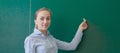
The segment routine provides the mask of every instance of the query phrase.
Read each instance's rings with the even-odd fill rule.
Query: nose
[[[48,23],[47,22],[47,19],[44,19],[44,24]]]

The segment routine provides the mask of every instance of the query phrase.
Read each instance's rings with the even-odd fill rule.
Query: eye
[[[47,17],[46,20],[50,20],[50,17]]]
[[[44,20],[44,17],[41,17],[40,20]]]

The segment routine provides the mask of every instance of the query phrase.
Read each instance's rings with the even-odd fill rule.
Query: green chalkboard
[[[24,53],[24,45],[23,47],[24,43],[24,40],[27,35],[29,35],[29,7],[30,9],[29,4],[30,6],[29,1],[30,0],[0,0],[0,53]]]
[[[42,7],[46,7],[51,9],[52,11],[52,21],[49,30],[54,37],[63,41],[70,42],[74,36],[74,35],[76,32],[80,23],[82,22],[82,18],[86,18],[88,24],[88,28],[85,32],[84,30],[84,35],[82,40],[75,51],[67,51],[59,50],[59,52],[57,53],[120,53],[120,37],[120,31],[119,33],[120,27],[120,1],[118,0],[0,0],[0,53],[24,53],[24,40],[29,34],[33,32],[34,26],[34,15],[35,11]]]

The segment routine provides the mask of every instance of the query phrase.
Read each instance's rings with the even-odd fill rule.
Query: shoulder
[[[57,39],[57,37],[56,39],[53,35],[49,35],[51,39],[55,41],[56,43]]]
[[[49,37],[53,38],[54,40],[54,36],[50,34]]]
[[[30,42],[28,41],[33,42],[34,42],[38,40],[40,40],[39,36],[34,34],[30,34],[30,35],[26,37],[24,42]]]

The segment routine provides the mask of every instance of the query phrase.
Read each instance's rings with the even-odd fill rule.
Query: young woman
[[[81,40],[83,33],[82,34],[83,30],[85,30],[87,28],[87,24],[85,19],[83,19],[83,21],[80,25],[72,41],[69,43],[59,40],[53,37],[48,30],[49,26],[50,26],[51,18],[52,18],[51,15],[51,11],[47,8],[41,8],[37,11],[36,11],[34,20],[35,24],[34,32],[26,38],[24,43],[25,53],[57,53],[58,51],[58,49],[67,50],[74,50],[78,47],[77,46]]]

